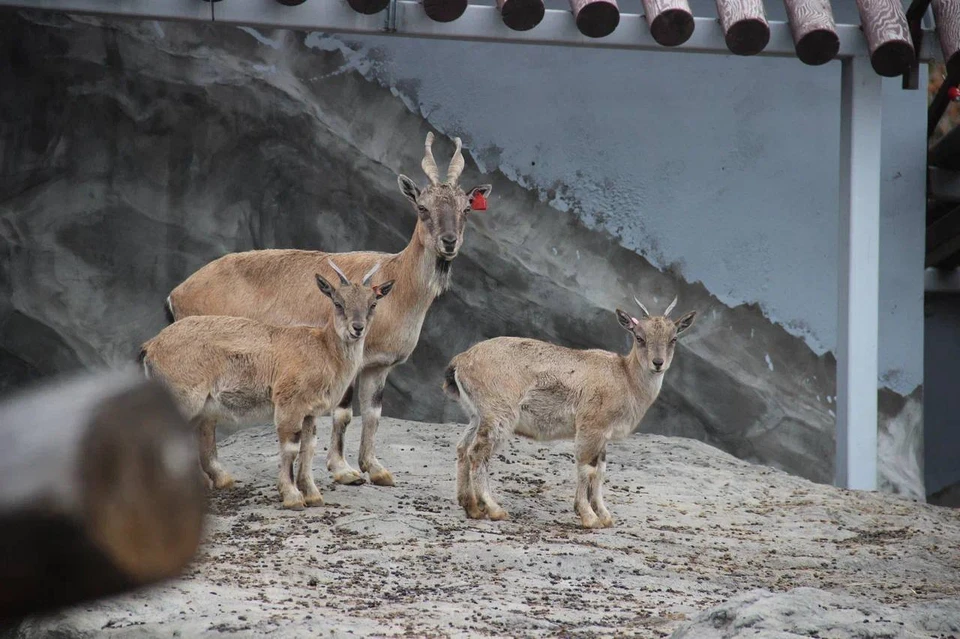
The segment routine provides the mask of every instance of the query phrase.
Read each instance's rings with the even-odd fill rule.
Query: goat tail
[[[459,400],[461,395],[459,386],[456,377],[456,365],[452,362],[447,368],[444,375],[443,390],[448,396],[456,400]]]
[[[146,359],[148,355],[148,343],[146,343],[141,346],[137,359],[138,364],[142,368],[144,375],[148,378],[152,377],[151,373],[151,369]]]
[[[175,323],[176,319],[172,303],[171,298],[172,297],[168,296],[165,301],[164,305],[164,309],[166,317],[168,324]]]

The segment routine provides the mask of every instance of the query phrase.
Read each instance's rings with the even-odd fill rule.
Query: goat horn
[[[465,162],[461,151],[462,147],[462,142],[460,138],[456,136],[455,141],[456,148],[448,168],[447,179],[447,183],[451,185],[456,185],[464,168]]]
[[[437,184],[439,180],[438,168],[432,152],[432,145],[434,140],[434,136],[432,132],[428,132],[426,138],[424,156],[421,163],[422,168],[428,178],[432,184]]]
[[[328,262],[338,275],[340,279],[342,285],[349,285],[350,283],[348,279],[341,269],[333,262],[333,260],[328,258]]]
[[[362,281],[362,285],[367,286],[370,280],[375,273],[380,269],[381,264],[382,263],[378,262],[363,276]]]
[[[650,317],[650,314],[646,307],[635,297],[634,298],[635,302],[636,302],[643,312],[645,317]]]
[[[676,296],[667,308],[664,313],[664,317],[669,317],[669,316],[671,312],[677,304],[678,299]]]

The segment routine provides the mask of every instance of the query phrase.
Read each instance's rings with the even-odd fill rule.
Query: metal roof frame
[[[578,31],[569,10],[547,10],[539,25],[528,31],[513,31],[503,24],[498,9],[493,6],[469,5],[462,17],[452,22],[442,23],[431,20],[424,12],[420,2],[409,0],[393,0],[389,9],[378,14],[366,15],[355,12],[344,0],[315,0],[291,7],[264,0],[229,0],[211,3],[198,0],[0,0],[0,6],[147,19],[210,22],[257,27],[280,28],[347,34],[366,34],[481,42],[490,42],[655,51],[666,52],[670,51],[730,55],[719,20],[695,17],[695,30],[688,41],[676,47],[665,47],[655,42],[642,14],[622,14],[619,25],[611,35],[603,38],[589,38]],[[758,56],[797,58],[789,23],[782,21],[770,21],[770,42]],[[868,55],[867,44],[859,25],[839,24],[836,28],[840,41],[839,60]],[[925,29],[919,60],[930,60],[940,57],[932,30]]]
[[[879,254],[880,206],[881,77],[872,70],[866,39],[857,25],[836,25],[841,47],[837,56],[841,61],[840,228],[839,236],[836,455],[835,485],[869,491],[877,489]],[[718,20],[696,17],[694,35],[681,46],[668,48],[655,43],[641,14],[623,14],[616,30],[605,38],[593,39],[580,34],[569,11],[548,10],[538,27],[521,33],[504,26],[496,7],[471,5],[461,18],[445,24],[428,19],[420,3],[409,0],[392,0],[387,11],[369,16],[355,12],[342,0],[314,0],[292,8],[273,2],[247,0],[215,2],[187,0],[0,0],[0,6],[146,19],[191,21],[348,34],[372,34],[468,41],[731,55]],[[796,58],[796,52],[788,23],[772,21],[768,46],[757,55]],[[926,29],[917,57],[922,61],[939,59],[932,30]]]

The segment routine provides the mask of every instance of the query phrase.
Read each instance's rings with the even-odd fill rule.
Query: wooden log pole
[[[765,16],[762,0],[716,0],[716,4],[719,18],[725,37],[725,41],[728,48],[733,54],[747,56],[754,55],[762,51],[768,43],[770,38],[770,32],[769,25]]]
[[[785,6],[798,58],[804,63],[810,65],[822,65],[834,59],[839,51],[840,43],[833,14],[829,0],[785,0]]]
[[[134,369],[58,380],[13,397],[0,404],[0,622],[126,591],[178,575],[195,554],[200,540],[205,504],[205,491],[198,464],[195,437],[165,389]]]
[[[932,0],[932,5],[935,21],[936,29],[946,65],[948,75],[960,78],[960,0]]]
[[[424,0],[423,4],[424,10],[428,17],[433,20],[442,23],[451,22],[461,17],[467,8],[468,0]]]
[[[382,11],[389,5],[389,0],[347,0],[350,7],[355,11],[361,14],[368,15],[372,15]],[[279,0],[282,2],[290,2],[294,0]]]
[[[583,35],[594,38],[600,38],[610,35],[618,26],[620,19],[620,12],[616,0],[570,0],[571,10],[574,16],[577,28]]]
[[[906,17],[899,0],[856,0],[864,34],[868,44],[872,66],[875,72],[885,77],[893,77],[904,74],[914,62],[915,54]]]
[[[502,20],[507,27],[516,31],[524,31],[532,29],[541,22],[545,14],[545,5],[543,0],[497,0],[497,6],[501,13]]]
[[[643,0],[643,6],[647,23],[654,39],[658,44],[669,47],[681,45],[689,39],[694,31],[694,18],[687,0]]]

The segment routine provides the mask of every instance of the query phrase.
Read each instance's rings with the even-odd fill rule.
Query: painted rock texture
[[[419,167],[428,123],[384,87],[342,67],[340,51],[306,47],[304,34],[275,32],[268,47],[237,28],[166,23],[113,21],[8,11],[0,22],[0,333],[0,388],[76,367],[96,367],[134,360],[140,343],[165,326],[163,303],[170,290],[203,264],[228,252],[272,247],[399,251],[411,236],[416,214],[398,192],[397,172],[425,181]],[[761,462],[822,483],[833,480],[835,362],[770,322],[753,306],[726,307],[699,284],[660,270],[610,236],[584,227],[574,212],[559,212],[500,173],[480,175],[470,159],[461,182],[494,184],[488,210],[471,215],[462,252],[453,265],[453,288],[430,309],[416,353],[390,377],[384,400],[385,414],[420,420],[463,419],[441,392],[442,371],[451,357],[481,339],[499,335],[531,336],[575,347],[628,348],[628,338],[616,323],[614,308],[635,309],[633,294],[658,312],[679,294],[678,313],[697,308],[700,318],[681,344],[659,400],[642,425],[641,431],[696,438],[747,460]],[[882,489],[922,498],[920,390],[908,398],[881,390],[880,466]],[[442,135],[434,146],[438,158],[449,158],[453,145]]]

